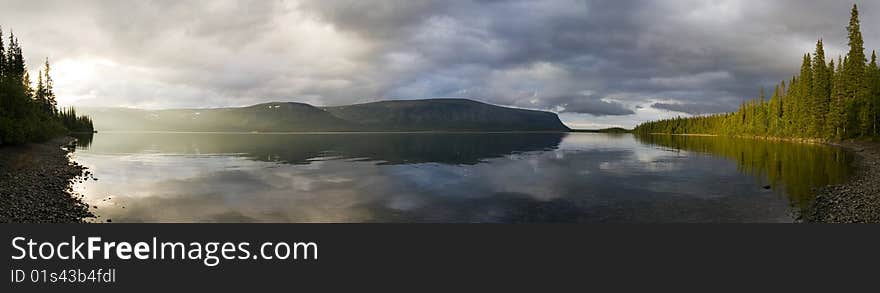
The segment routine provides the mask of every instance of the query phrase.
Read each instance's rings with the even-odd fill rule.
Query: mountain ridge
[[[229,131],[256,132],[319,132],[350,131],[354,132],[373,131],[381,132],[400,131],[545,131],[567,132],[571,130],[561,122],[555,113],[543,111],[504,107],[467,99],[425,99],[421,100],[390,100],[348,105],[319,107],[299,102],[267,102],[244,107],[149,110],[126,108],[80,108],[79,111],[94,118],[96,131],[181,131],[204,132]]]

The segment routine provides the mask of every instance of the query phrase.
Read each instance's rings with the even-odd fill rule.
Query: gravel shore
[[[90,173],[83,167],[68,159],[68,150],[62,149],[73,143],[74,139],[66,137],[39,144],[30,144],[19,146],[0,146],[0,223],[70,223],[83,222],[94,215],[89,210],[89,206],[71,192],[71,182],[89,179]]]
[[[828,186],[819,189],[815,203],[804,219],[805,222],[828,223],[880,223],[880,143],[862,142],[844,142],[837,145],[849,150],[857,155],[856,165],[857,171],[853,178],[848,182],[844,184]]]

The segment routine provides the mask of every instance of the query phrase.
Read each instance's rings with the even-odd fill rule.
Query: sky
[[[547,0],[365,1],[361,0],[151,1],[66,1],[0,0],[0,21],[6,38],[11,30],[18,36],[33,76],[44,59],[49,57],[59,103],[63,106],[129,107],[150,109],[246,106],[269,101],[300,102],[327,106],[395,99],[466,98],[503,106],[553,111],[572,128],[631,127],[646,120],[735,110],[742,100],[756,98],[762,85],[771,93],[773,85],[797,73],[803,54],[814,49],[817,38],[823,38],[828,55],[837,56],[846,50],[846,29],[852,2],[793,0],[764,1],[632,0],[605,1]],[[862,29],[868,51],[880,45],[880,13],[878,1],[860,3]]]

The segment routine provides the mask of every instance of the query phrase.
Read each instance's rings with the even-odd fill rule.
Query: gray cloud
[[[49,56],[56,65],[56,80],[62,103],[77,105],[128,106],[157,108],[233,106],[278,100],[333,105],[382,99],[412,99],[442,97],[470,98],[501,105],[559,111],[568,124],[612,123],[627,128],[643,120],[659,118],[666,110],[687,113],[704,113],[733,110],[744,99],[756,96],[759,88],[791,77],[798,69],[801,54],[812,49],[817,38],[824,38],[829,54],[843,53],[850,4],[831,1],[757,1],[637,0],[603,1],[576,0],[442,1],[413,0],[364,1],[348,0],[308,1],[39,1],[12,0],[0,2],[0,16],[6,29],[13,28],[21,39],[33,70],[38,60]],[[880,24],[880,3],[862,3],[862,26],[868,48],[877,48],[880,32],[872,29]]]
[[[586,100],[582,101],[576,101],[568,104],[564,104],[565,109],[560,112],[567,113],[574,113],[591,114],[595,116],[618,115],[630,115],[635,113],[633,110],[625,108],[622,104],[614,102],[598,100]]]
[[[658,102],[651,105],[652,108],[671,111],[690,114],[695,115],[719,113],[730,111],[730,107],[722,105],[716,104],[709,104],[687,103],[662,103]]]

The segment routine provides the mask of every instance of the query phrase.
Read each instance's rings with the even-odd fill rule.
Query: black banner
[[[764,277],[795,273],[803,277],[829,268],[848,269],[850,277],[872,279],[875,269],[859,270],[864,264],[870,269],[880,262],[880,241],[875,226],[769,225],[569,225],[367,224],[122,224],[100,225],[37,225],[11,224],[1,226],[5,250],[2,263],[6,271],[6,292],[45,292],[51,290],[93,292],[129,290],[249,290],[257,288],[287,288],[291,290],[396,289],[410,292],[431,289],[487,288],[492,290],[530,288],[543,292],[575,286],[587,287],[622,278],[632,281],[612,284],[621,288],[640,286],[663,276],[665,281],[729,277],[745,274]],[[170,258],[171,247],[192,253],[193,258],[182,260],[180,252]],[[167,242],[164,259],[156,249]],[[88,258],[90,241],[97,250]],[[227,254],[232,259],[222,259],[226,242]]]

